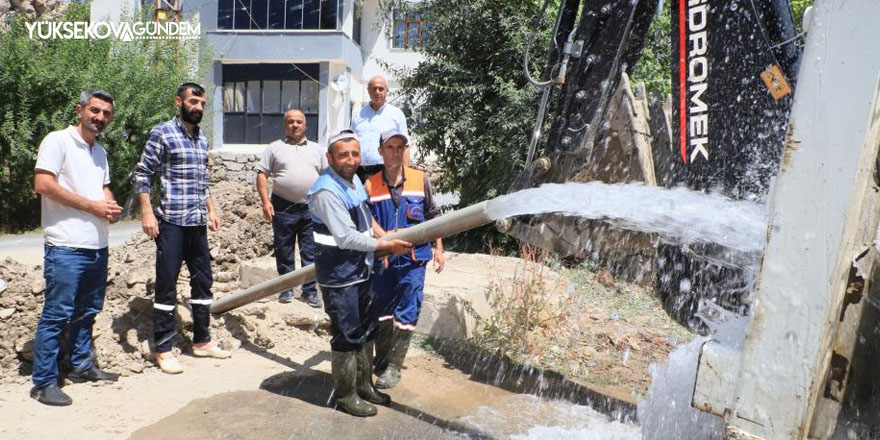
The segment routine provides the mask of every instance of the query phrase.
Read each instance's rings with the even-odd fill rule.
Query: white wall
[[[141,9],[139,0],[92,0],[90,4],[90,21],[95,22],[104,21],[118,23],[123,13],[129,14],[133,11]]]
[[[365,83],[374,76],[383,74],[388,80],[390,92],[389,101],[393,102],[395,97],[394,90],[400,87],[398,81],[381,63],[386,63],[395,68],[414,68],[425,58],[421,53],[392,48],[390,34],[392,23],[385,23],[379,10],[378,0],[363,0],[363,12],[361,28],[362,35],[361,46],[365,55],[363,71],[361,77]],[[364,90],[360,104],[365,104],[369,99]],[[362,88],[367,86],[363,83]]]

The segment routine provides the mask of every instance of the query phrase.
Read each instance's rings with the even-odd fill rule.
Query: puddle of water
[[[494,437],[524,440],[578,439],[615,440],[636,440],[641,438],[640,429],[636,426],[619,422],[586,406],[576,405],[566,401],[544,399],[531,395],[515,395],[491,406],[482,406],[459,420],[481,432]]]

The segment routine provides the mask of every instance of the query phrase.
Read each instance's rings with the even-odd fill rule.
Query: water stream
[[[610,184],[595,181],[585,183],[545,184],[539,187],[519,191],[490,200],[487,205],[487,214],[494,220],[526,214],[556,213],[585,218],[608,221],[621,229],[658,234],[674,244],[688,245],[702,243],[713,243],[729,249],[748,253],[762,250],[765,241],[767,221],[763,205],[752,201],[735,201],[717,194],[698,192],[681,187],[670,189],[654,186],[646,186],[640,183]]]

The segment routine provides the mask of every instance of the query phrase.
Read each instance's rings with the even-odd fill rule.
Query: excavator
[[[816,0],[803,19],[803,32],[797,33],[788,0],[672,0],[667,6],[656,0],[561,0],[554,24],[546,65],[538,79],[528,73],[529,59],[524,62],[529,81],[543,92],[524,170],[514,179],[510,192],[552,183],[599,180],[611,183],[639,181],[645,185],[678,186],[764,204],[768,225],[763,253],[743,255],[709,242],[684,247],[652,235],[620,230],[606,223],[558,214],[525,215],[496,221],[498,230],[560,255],[595,259],[629,280],[653,285],[670,315],[697,332],[709,333],[711,317],[705,311],[720,308],[747,318],[746,328],[734,341],[709,338],[701,347],[691,406],[724,419],[724,439],[827,439],[834,435],[841,415],[877,410],[880,385],[875,367],[880,359],[880,282],[876,290],[872,281],[880,274],[878,228],[880,221],[880,158],[880,2],[869,0]],[[653,23],[665,6],[671,11],[671,98],[653,97],[629,80]],[[420,243],[492,222],[484,201],[394,234],[398,238]],[[314,279],[314,269],[309,266],[216,300],[210,311],[221,313]],[[552,118],[545,122],[550,97],[555,97]],[[880,438],[875,432],[862,437]]]

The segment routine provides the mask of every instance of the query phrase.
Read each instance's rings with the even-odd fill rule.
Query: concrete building
[[[417,15],[387,17],[380,12],[379,0],[159,0],[160,7],[174,8],[176,2],[182,20],[194,20],[200,23],[202,52],[210,55],[211,64],[203,83],[209,90],[210,137],[213,149],[251,150],[283,137],[282,120],[284,111],[293,107],[303,109],[308,119],[308,137],[323,143],[331,130],[350,124],[352,112],[369,101],[365,83],[375,75],[381,74],[389,78],[390,102],[395,102],[394,92],[398,84],[391,70],[416,66],[423,57],[417,52],[427,29]],[[123,12],[156,4],[157,0],[92,0],[91,21],[117,21]]]

